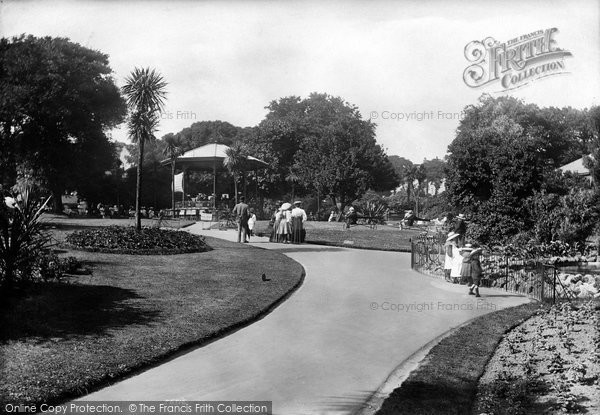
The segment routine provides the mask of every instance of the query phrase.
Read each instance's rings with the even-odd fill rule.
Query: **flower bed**
[[[574,413],[596,413],[600,399],[600,367],[597,363],[600,340],[599,324],[600,320],[600,312],[598,302],[592,301],[578,304],[564,303],[557,305],[527,321],[506,335],[500,344],[479,381],[479,389],[474,407],[473,413],[508,413],[515,414],[538,413],[551,414]]]
[[[574,274],[561,272],[557,276],[558,280],[556,286],[557,294],[560,294],[569,292],[579,298],[596,298],[600,297],[600,275],[595,276],[590,274]]]
[[[204,252],[210,249],[202,236],[194,235],[188,233],[154,228],[143,228],[139,233],[132,227],[111,226],[97,229],[88,229],[74,232],[66,237],[66,245],[73,248],[93,252],[148,255],[157,254],[176,254],[198,252]]]

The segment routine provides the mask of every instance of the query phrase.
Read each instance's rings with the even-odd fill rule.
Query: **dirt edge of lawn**
[[[146,362],[112,378],[101,381],[89,389],[83,394],[79,393],[67,392],[63,395],[57,397],[55,402],[50,402],[51,405],[64,403],[84,396],[120,382],[126,379],[136,376],[173,360],[194,350],[208,345],[214,342],[224,338],[266,317],[282,304],[298,290],[303,285],[306,274],[305,267],[293,260],[291,260],[299,264],[302,269],[298,282],[285,293],[273,302],[263,309],[255,314],[226,327],[224,327],[208,336],[191,342],[184,343],[168,352],[157,356],[150,361]],[[263,249],[265,248],[248,247],[254,249]]]
[[[476,396],[478,382],[503,337],[509,332],[533,316],[544,306],[540,303],[532,302],[504,309],[472,319],[446,332],[416,352],[398,366],[379,389],[373,394],[359,415],[373,414],[382,415],[404,413],[409,413],[414,415],[440,413],[456,414],[470,413]],[[485,344],[476,346],[463,340],[487,334],[490,336]],[[398,381],[402,383],[388,394],[382,395],[382,390],[391,391],[388,382]],[[496,324],[490,324],[487,329],[484,322],[493,319]]]

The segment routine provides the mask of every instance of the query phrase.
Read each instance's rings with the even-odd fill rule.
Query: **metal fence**
[[[557,270],[555,266],[546,264],[539,260],[511,257],[502,253],[484,252],[480,258],[483,271],[482,286],[496,288],[511,292],[522,294],[539,301],[549,301],[554,302],[558,299],[570,299],[576,297],[561,282],[557,277]],[[411,268],[423,274],[444,278],[444,270],[445,252],[444,248],[445,238],[440,235],[425,235],[411,239]],[[459,281],[463,284],[467,281]]]

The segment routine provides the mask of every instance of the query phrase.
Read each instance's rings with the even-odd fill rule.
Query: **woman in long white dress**
[[[445,245],[444,244],[445,254],[444,273],[446,281],[452,281],[451,276],[451,271],[453,267],[453,260],[456,254],[456,250],[458,247],[458,243],[457,243],[459,235],[451,231],[448,235]]]
[[[289,243],[290,232],[291,210],[291,203],[284,203],[281,208],[280,212],[280,218],[279,225],[277,229],[277,238],[278,242]]]
[[[458,238],[459,234],[453,233],[456,236],[452,239],[456,241],[452,246],[452,257],[450,275],[451,278],[454,283],[459,283],[461,278],[461,274],[463,263],[463,256],[461,255],[461,251],[459,247]]]

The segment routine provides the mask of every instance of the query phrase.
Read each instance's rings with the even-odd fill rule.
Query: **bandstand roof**
[[[224,169],[223,162],[226,157],[226,151],[229,147],[223,144],[211,143],[188,151],[181,155],[175,161],[176,168],[184,168],[192,170],[220,170]],[[268,163],[251,156],[247,156],[247,160],[246,165],[248,169],[255,169],[267,167]],[[160,164],[167,165],[171,164],[171,159],[165,159]]]

